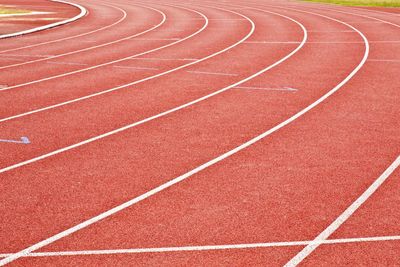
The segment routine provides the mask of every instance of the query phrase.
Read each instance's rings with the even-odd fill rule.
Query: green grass
[[[367,6],[388,7],[400,7],[400,0],[306,0],[304,1],[314,2],[327,3],[343,5],[350,6]]]

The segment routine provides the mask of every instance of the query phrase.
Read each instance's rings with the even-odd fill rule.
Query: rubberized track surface
[[[395,266],[400,264],[399,194],[400,183],[400,92],[400,18],[396,12],[279,1],[186,2],[182,1],[96,1],[75,1],[90,13],[76,22],[57,28],[13,39],[1,40],[0,57],[0,142],[1,207],[0,265],[23,266],[284,266],[346,266]],[[22,137],[28,137],[29,143],[17,142]],[[48,5],[48,1],[36,1],[32,4]]]

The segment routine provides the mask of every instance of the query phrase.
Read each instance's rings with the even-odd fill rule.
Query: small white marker
[[[186,71],[189,73],[199,74],[214,75],[229,76],[238,76],[238,74],[225,73],[213,72],[197,71]]]
[[[21,141],[14,140],[0,139],[0,142],[14,143],[23,144],[29,144],[31,143],[29,139],[27,138],[29,137],[21,137]]]
[[[289,87],[273,88],[254,87],[247,87],[239,86],[234,88],[239,89],[257,90],[274,91],[290,91],[294,92],[299,90],[294,88]]]

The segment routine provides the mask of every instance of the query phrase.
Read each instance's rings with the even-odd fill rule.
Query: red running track
[[[231,3],[205,2],[186,4],[182,1],[135,3],[125,0],[111,2],[78,2],[89,10],[89,15],[76,22],[52,30],[25,36],[23,45],[4,40],[7,58],[0,76],[7,86],[0,91],[2,104],[0,124],[1,139],[16,140],[23,136],[29,137],[30,144],[1,142],[1,210],[0,263],[18,266],[288,266],[383,266],[399,264],[399,217],[398,204],[400,139],[399,104],[400,22],[397,16],[376,11],[296,2],[235,1]],[[58,56],[35,61],[39,55]],[[109,21],[100,14],[109,14]]]

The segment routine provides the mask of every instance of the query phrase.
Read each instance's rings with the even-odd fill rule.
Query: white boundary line
[[[323,240],[319,241],[294,241],[276,242],[254,243],[219,245],[182,246],[178,247],[166,247],[144,248],[118,249],[92,250],[62,251],[42,252],[30,253],[21,257],[48,257],[71,256],[80,256],[101,255],[124,254],[158,253],[175,252],[205,251],[216,250],[250,249],[261,248],[291,247],[292,246],[306,246],[311,244],[328,245],[355,243],[375,242],[394,241],[400,241],[400,236],[377,236],[375,237],[347,238]],[[12,253],[0,253],[0,258],[7,257],[13,255]]]
[[[135,204],[149,197],[162,191],[167,188],[184,180],[196,173],[207,168],[247,147],[256,142],[265,136],[261,135],[238,147],[192,170],[185,174],[175,178],[139,196],[83,222],[46,239],[41,241],[5,258],[0,261],[0,266],[4,265],[45,246],[74,233]],[[307,31],[303,25],[292,18],[276,13],[259,9],[263,12],[277,15],[288,19],[300,26],[304,34],[302,44],[286,56],[273,64],[241,81],[208,95],[188,103],[146,119],[126,126],[105,134],[84,141],[79,143],[50,153],[0,170],[1,173],[26,165],[80,146],[106,137],[133,127],[146,122],[169,114],[197,103],[230,89],[254,78],[285,61],[300,50],[306,42],[307,38]],[[255,29],[255,25],[253,21],[247,17],[233,11],[229,11],[239,15],[247,19],[251,22],[252,28],[249,33],[241,42],[243,42],[252,35]],[[275,127],[266,133],[267,135],[289,123],[295,116]],[[240,44],[240,42],[234,45],[235,46]]]
[[[125,19],[127,15],[125,11],[118,7],[110,5],[103,3],[103,5],[116,9],[122,12],[124,16],[117,21],[109,25],[84,33],[72,36],[54,40],[34,44],[5,50],[0,51],[0,55],[1,54],[14,51],[35,47],[42,45],[46,45],[52,43],[63,41],[75,38],[84,36],[101,31],[116,25],[118,24]]]
[[[385,170],[383,174],[374,181],[366,191],[360,196],[340,215],[324,230],[309,244],[287,263],[285,266],[289,267],[296,266],[306,258],[310,254],[321,244],[326,240],[353,214],[357,211],[359,207],[369,199],[376,191],[400,165],[400,156],[398,156],[394,162]]]
[[[299,90],[297,89],[285,86],[279,87],[274,87],[276,88],[270,87],[252,87],[242,86],[238,86],[232,89],[250,90],[254,90],[269,91],[284,91],[295,92]]]
[[[229,76],[238,76],[238,74],[226,73],[215,72],[199,71],[187,71],[188,73],[197,74],[212,75]]]
[[[0,35],[0,39],[2,39],[14,37],[28,34],[52,28],[70,23],[75,21],[81,18],[87,14],[87,10],[82,6],[77,4],[68,2],[61,0],[49,0],[51,1],[65,4],[70,5],[76,7],[80,10],[80,13],[76,16],[69,19],[54,23],[34,28],[27,30],[9,34]]]
[[[145,58],[137,57],[135,58],[131,58],[128,60],[141,60],[158,61],[195,61],[199,59],[195,58]]]
[[[385,62],[396,63],[400,63],[400,59],[396,60],[397,59],[370,59],[367,61],[372,62]]]
[[[18,63],[4,66],[0,66],[0,70],[29,64],[39,62],[46,61],[46,60],[58,58],[83,52],[103,47],[107,46],[127,40],[142,35],[158,28],[165,23],[166,19],[166,14],[161,11],[157,9],[145,6],[143,6],[137,5],[140,7],[148,9],[156,12],[162,15],[162,19],[161,22],[154,26],[146,30],[126,37],[109,42],[104,43],[97,45],[92,46],[81,49],[68,52],[44,58],[28,61],[22,63]],[[29,83],[25,83],[9,88],[16,88],[24,85],[31,84]]]
[[[138,80],[127,84],[112,88],[88,95],[78,98],[45,107],[33,110],[15,115],[0,119],[0,123],[6,121],[22,117],[36,113],[52,109],[87,99],[108,93],[118,90],[153,79],[173,72],[198,63],[205,60],[215,56],[230,49],[231,47],[227,48],[216,53],[195,61],[161,73]],[[208,27],[209,22],[207,17],[203,14],[194,10],[182,7],[181,8],[198,14],[204,18],[205,22],[201,28],[195,32],[188,36],[177,41],[137,54],[113,61],[94,66],[63,74],[39,80],[29,83],[30,84],[52,79],[69,75],[74,74],[117,63],[127,60],[138,59],[132,57],[138,57],[175,45],[191,38],[195,36],[200,33]],[[15,86],[13,87],[0,88],[0,91],[15,88]]]
[[[51,14],[51,12],[41,12],[37,11],[29,12],[29,11],[25,13],[12,13],[4,14],[0,14],[0,18],[4,18],[13,17],[17,16],[17,17],[21,16],[36,15],[47,14]]]

